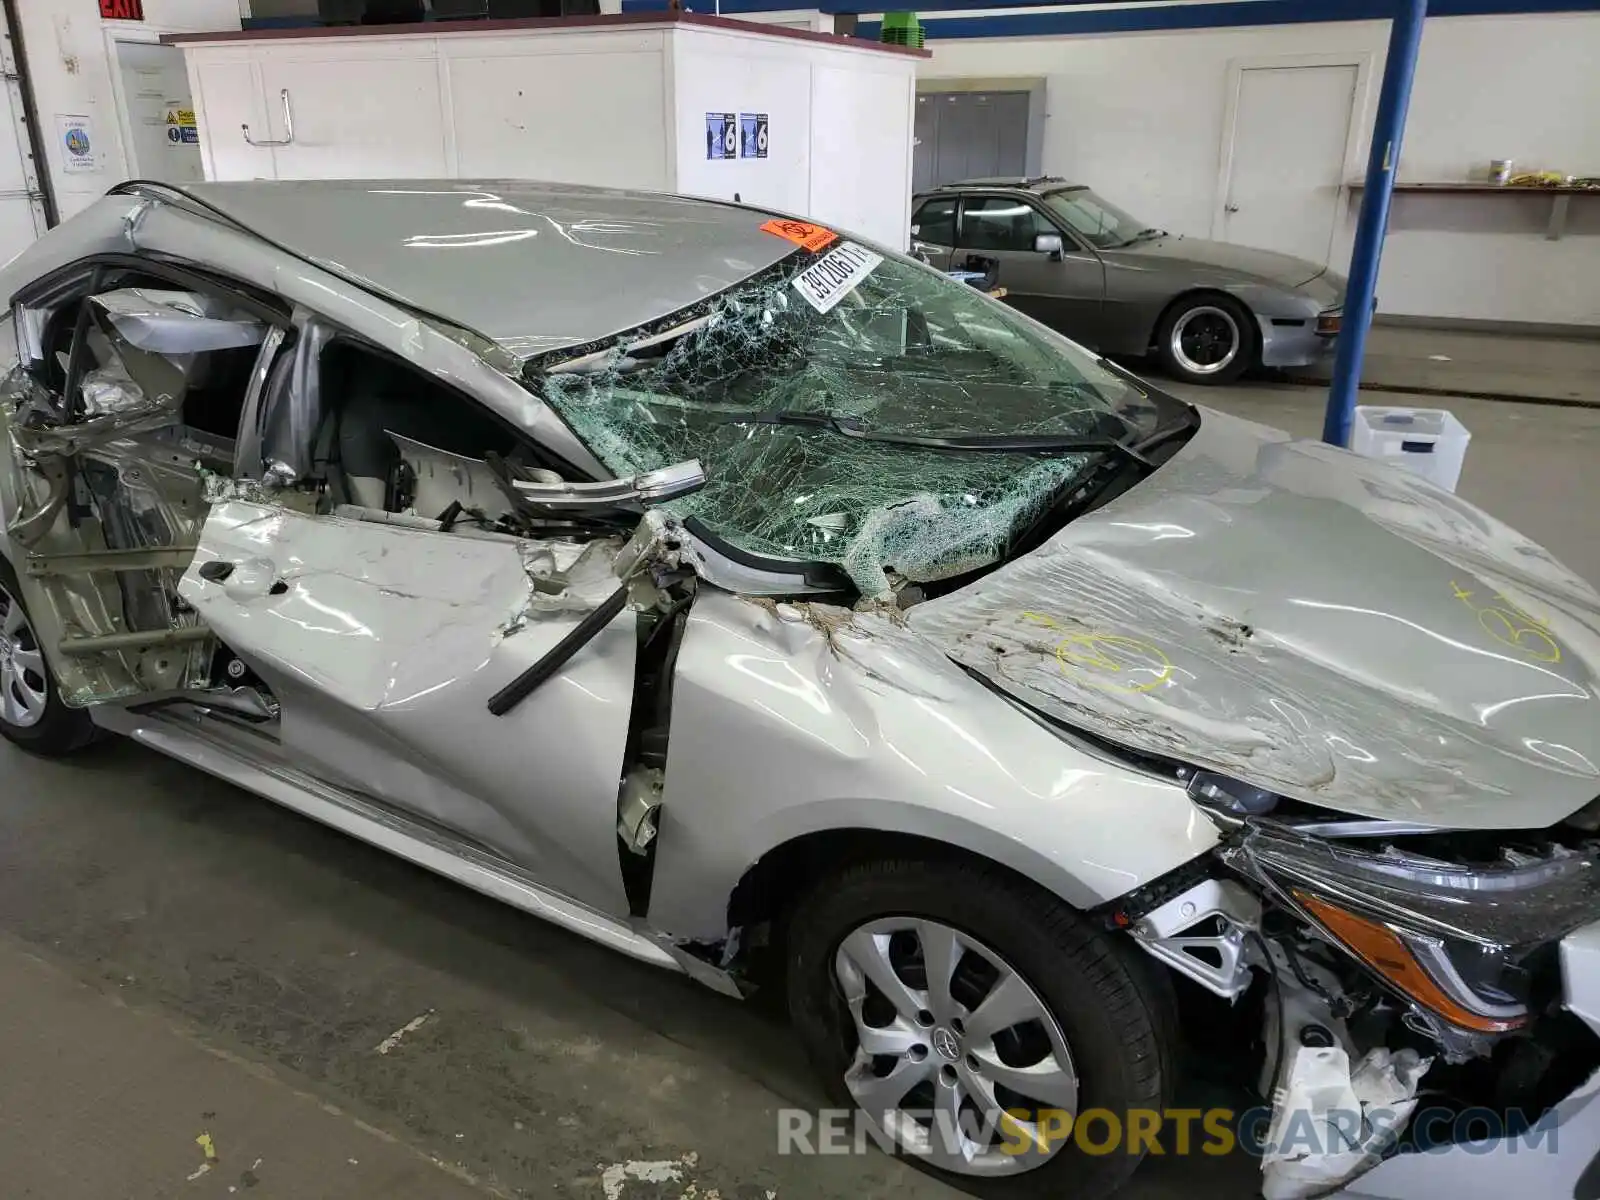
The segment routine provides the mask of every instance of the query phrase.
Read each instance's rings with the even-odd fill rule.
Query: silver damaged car
[[[1093,1154],[1071,1133],[1077,1113],[1162,1114],[1185,1039],[1220,1046],[1274,1107],[1259,1151],[1266,1195],[1569,1195],[1600,1146],[1600,1041],[1600,597],[1536,544],[1419,478],[1174,399],[929,266],[829,227],[747,207],[661,195],[501,181],[119,185],[5,268],[7,370],[0,407],[0,732],[26,750],[59,756],[118,733],[624,953],[736,996],[774,988],[830,1091],[879,1143],[979,1194],[1104,1197],[1128,1179],[1149,1142]],[[1559,1153],[1513,1155],[1516,1120],[1561,1132]],[[1439,1121],[1440,1109],[1505,1117],[1469,1155],[1449,1145],[1486,1127]]]

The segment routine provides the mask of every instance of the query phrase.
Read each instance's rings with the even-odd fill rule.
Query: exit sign
[[[100,16],[106,20],[125,20],[144,21],[143,0],[100,0]]]

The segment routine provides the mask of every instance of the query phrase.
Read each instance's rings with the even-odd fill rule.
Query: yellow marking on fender
[[[1175,668],[1168,656],[1158,646],[1142,639],[1101,632],[1086,631],[1070,633],[1055,644],[1053,651],[1064,675],[1069,671],[1089,685],[1110,690],[1134,693],[1149,692],[1172,680]],[[1020,613],[1021,619],[1055,630],[1064,629],[1062,623],[1049,615],[1031,611]],[[1135,678],[1143,672],[1154,677],[1142,681]]]
[[[1562,661],[1562,648],[1549,631],[1549,621],[1530,614],[1503,593],[1495,593],[1493,598],[1499,604],[1480,607],[1471,602],[1472,593],[1452,580],[1453,595],[1477,615],[1479,626],[1493,639],[1517,650],[1537,662],[1552,664]]]

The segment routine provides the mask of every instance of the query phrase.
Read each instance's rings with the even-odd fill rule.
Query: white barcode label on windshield
[[[793,279],[793,287],[820,313],[825,313],[835,306],[882,261],[883,257],[855,243],[845,242]]]

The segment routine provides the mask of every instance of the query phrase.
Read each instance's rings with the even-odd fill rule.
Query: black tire
[[[1129,948],[1054,897],[998,868],[960,861],[884,860],[852,866],[815,884],[792,911],[787,936],[790,1018],[835,1104],[854,1106],[844,1079],[856,1046],[856,1031],[832,968],[839,943],[862,924],[879,917],[916,916],[936,920],[977,938],[1004,958],[1049,1008],[1066,1039],[1078,1077],[1078,1112],[1104,1108],[1124,1119],[1131,1110],[1161,1110],[1171,1086],[1173,1046],[1164,980],[1140,969]],[[1091,1155],[1068,1143],[1033,1170],[988,1178],[950,1174],[909,1155],[909,1161],[971,1194],[1004,1199],[1098,1200],[1115,1192],[1131,1175],[1142,1158],[1123,1149]]]
[[[86,711],[68,707],[61,699],[56,681],[47,669],[41,677],[46,697],[43,715],[35,724],[15,724],[6,719],[4,707],[0,707],[0,735],[23,749],[47,757],[62,757],[77,751],[96,739],[97,730]],[[0,558],[0,618],[13,603],[27,616],[27,612],[14,570],[5,559]]]
[[[1231,382],[1255,362],[1259,338],[1254,319],[1247,307],[1230,297],[1214,294],[1200,294],[1179,299],[1163,316],[1157,327],[1156,347],[1162,366],[1167,373],[1184,382],[1205,385],[1218,385]],[[1220,339],[1231,330],[1231,349],[1223,349]],[[1196,340],[1186,351],[1181,343],[1189,337]]]

